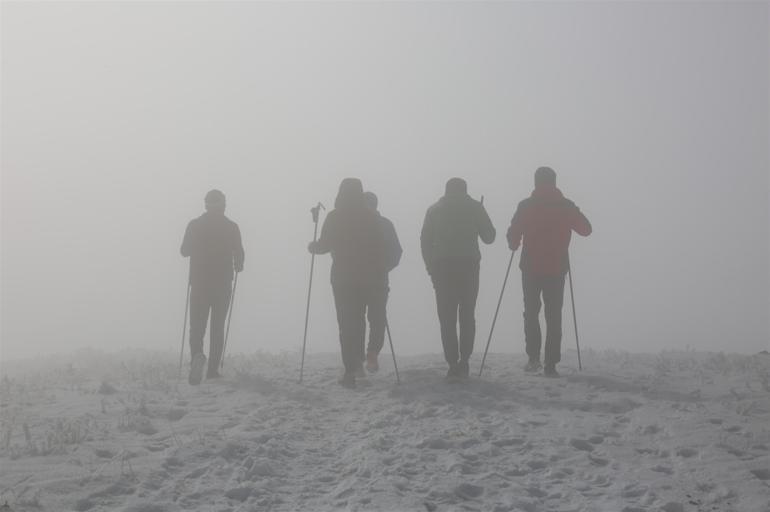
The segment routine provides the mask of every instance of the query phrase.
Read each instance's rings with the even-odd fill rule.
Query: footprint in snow
[[[686,448],[680,448],[676,451],[676,455],[677,455],[684,458],[690,458],[695,456],[698,455],[698,451],[692,448],[688,448],[684,447]]]
[[[574,448],[578,450],[590,452],[593,451],[594,447],[588,440],[574,438],[570,440],[570,445]]]
[[[716,445],[723,449],[728,453],[738,458],[743,458],[747,455],[744,451],[729,445],[725,444]],[[749,459],[755,457],[749,456]]]
[[[144,446],[148,451],[153,452],[157,452],[165,450],[168,446],[168,445],[161,443],[151,443],[153,444],[148,444]]]
[[[125,508],[120,511],[122,512],[165,512],[169,509],[161,505],[152,503],[142,503],[138,504],[130,505]]]
[[[166,469],[170,469],[183,466],[183,465],[182,461],[178,458],[174,456],[171,456],[166,458],[164,462],[162,463],[162,467]]]
[[[521,438],[508,438],[506,439],[502,439],[496,440],[491,442],[494,446],[501,447],[517,445],[521,445],[526,441]]]
[[[94,449],[94,453],[97,457],[104,458],[112,458],[117,454],[113,451],[108,449]]]
[[[637,484],[628,484],[621,492],[621,496],[624,498],[637,498],[642,496],[646,494],[648,490],[644,487],[638,487]]]
[[[548,494],[547,492],[543,490],[536,486],[531,486],[526,489],[527,494],[533,497],[539,498],[543,498],[547,496]]]
[[[451,448],[451,443],[450,443],[444,439],[440,438],[436,438],[430,439],[424,441],[417,446],[420,448],[441,449],[446,449]]]
[[[205,474],[206,474],[208,468],[207,466],[203,466],[198,468],[197,468],[187,474],[184,478],[187,479],[195,479],[199,478]]]
[[[603,475],[597,475],[597,476],[593,478],[591,482],[594,488],[595,487],[606,487],[610,486],[612,482],[610,480],[607,476]]]
[[[514,477],[523,476],[530,474],[530,471],[525,469],[516,467],[508,470],[504,472],[505,475]]]
[[[548,465],[547,461],[541,460],[533,460],[535,461],[531,461],[527,462],[527,464],[531,469],[538,470],[545,469]]]
[[[589,459],[594,465],[602,467],[606,466],[610,463],[609,459],[604,458],[595,456],[589,454]]]
[[[241,486],[230,489],[225,492],[225,496],[230,499],[242,502],[249,498],[251,496],[253,489],[251,486]]]
[[[662,473],[668,475],[672,475],[674,472],[672,468],[667,466],[659,465],[657,465],[649,469],[653,470],[651,471]]]
[[[169,421],[177,421],[186,415],[188,411],[182,408],[172,408],[167,412],[166,416]]]
[[[464,483],[457,486],[454,490],[455,494],[460,497],[464,499],[472,499],[480,497],[484,491],[484,487],[471,484],[467,483]]]

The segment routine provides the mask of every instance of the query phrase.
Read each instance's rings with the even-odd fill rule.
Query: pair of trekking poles
[[[515,253],[512,251],[505,275],[497,305],[494,315],[489,334],[488,339],[482,360],[478,376],[481,377],[485,362],[492,338],[493,333],[509,275]],[[579,371],[582,371],[582,365],[577,324],[573,286],[571,268],[571,264],[568,257],[568,274],[569,280],[571,301],[576,341]]]
[[[233,282],[227,316],[227,323],[220,362],[220,371],[223,367],[225,353],[228,340],[235,294],[237,288],[238,272],[236,272]],[[189,280],[188,281],[186,296],[186,301],[180,355],[178,375],[178,378],[181,378],[181,373],[183,362],[183,358],[187,323],[191,292],[191,284]]]
[[[301,383],[303,378],[305,355],[306,351],[307,337],[311,296],[313,276],[314,266],[315,254],[311,252],[311,260],[309,282],[307,297],[306,310],[300,370],[299,382]],[[314,225],[313,243],[317,241],[317,236],[319,216],[320,209],[326,209],[320,202],[314,207],[310,209]],[[390,330],[386,314],[385,326],[392,354],[397,383],[400,384],[400,379]]]

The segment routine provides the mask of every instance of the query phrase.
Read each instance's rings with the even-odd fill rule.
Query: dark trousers
[[[473,351],[475,332],[475,310],[479,287],[479,261],[470,261],[443,261],[436,263],[431,276],[436,296],[437,308],[441,329],[441,337],[446,361],[452,366],[458,364],[458,359],[468,361]],[[459,319],[459,347],[457,327]]]
[[[388,294],[390,290],[387,285],[373,287],[366,302],[366,319],[369,320],[369,346],[366,350],[366,353],[379,354],[385,342],[385,322],[387,322]]]
[[[362,361],[362,353],[365,340],[366,324],[366,310],[368,298],[371,294],[372,286],[352,283],[333,283],[332,286],[337,316],[342,357],[346,373],[354,373]]]
[[[541,306],[541,293],[547,332],[546,336],[544,358],[544,365],[554,365],[560,361],[560,356],[562,332],[562,311],[565,275],[549,276],[535,276],[522,272],[522,282],[524,302],[524,320],[526,351],[530,360],[539,360],[541,349],[541,332],[539,320],[539,314]]]
[[[388,285],[380,285],[369,288],[365,298],[366,306],[366,314],[369,325],[369,339],[367,353],[379,354],[383,347],[385,338],[386,322],[386,312],[389,289]],[[360,357],[362,361],[365,360],[364,343],[360,344]]]
[[[216,284],[200,285],[193,285],[191,289],[190,308],[190,341],[191,357],[203,351],[203,340],[210,314],[210,348],[208,362],[208,372],[217,371],[223,352],[225,321],[231,294],[231,284],[228,280]]]

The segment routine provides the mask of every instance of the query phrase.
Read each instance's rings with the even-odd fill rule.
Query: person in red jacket
[[[530,197],[520,202],[514,215],[507,233],[508,246],[513,252],[523,245],[520,261],[524,302],[524,323],[526,350],[529,360],[524,371],[535,372],[540,370],[541,334],[539,316],[542,299],[547,330],[544,354],[544,375],[551,377],[558,377],[555,367],[560,360],[562,331],[561,322],[565,276],[569,269],[568,249],[572,230],[585,237],[592,233],[592,225],[571,200],[566,199],[556,185],[556,173],[549,167],[539,167],[535,173],[535,188]]]

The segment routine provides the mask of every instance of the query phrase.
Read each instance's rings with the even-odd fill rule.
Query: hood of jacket
[[[362,183],[358,178],[344,178],[340,184],[338,194],[335,200],[335,209],[342,209],[362,207],[364,206],[364,193]]]

